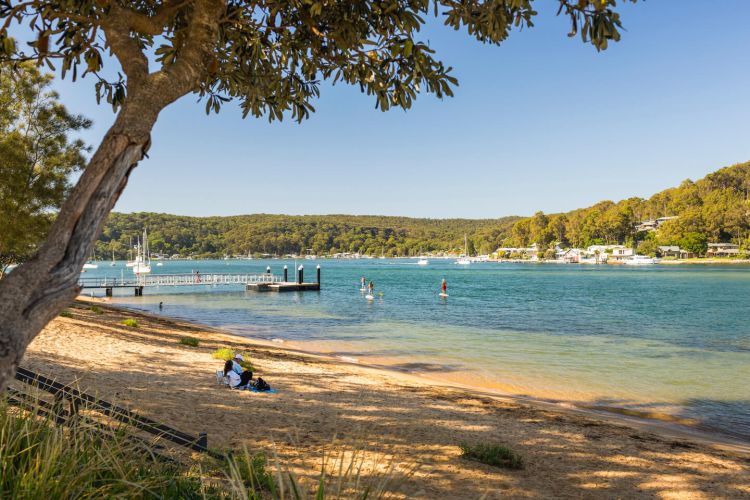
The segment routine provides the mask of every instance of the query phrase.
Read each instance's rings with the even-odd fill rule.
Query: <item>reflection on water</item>
[[[158,313],[158,301],[164,301],[163,314],[220,327],[238,334],[267,339],[281,339],[287,345],[342,356],[363,363],[385,365],[439,379],[557,399],[588,402],[607,401],[634,409],[647,405],[651,410],[702,421],[708,426],[750,438],[750,413],[746,402],[750,399],[750,332],[745,320],[750,312],[750,267],[737,266],[655,266],[644,269],[610,266],[507,264],[477,264],[465,267],[434,260],[426,268],[392,260],[324,261],[322,292],[290,293],[253,293],[234,287],[210,289],[196,288],[147,290],[143,297],[130,297],[131,291],[120,291],[114,302]],[[168,261],[154,272],[163,273],[263,272],[268,264],[279,274],[284,261]],[[368,302],[358,288],[361,275],[375,282],[376,291],[384,294]],[[120,276],[121,267],[99,269],[85,276]],[[442,300],[437,296],[442,277],[447,279],[450,297]]]

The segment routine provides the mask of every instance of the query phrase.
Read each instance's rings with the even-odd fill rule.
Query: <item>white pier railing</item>
[[[255,274],[211,274],[194,273],[190,274],[153,274],[139,275],[128,278],[81,278],[78,285],[82,288],[106,288],[139,287],[182,286],[197,286],[206,285],[210,286],[233,285],[245,285],[253,283],[274,283],[283,282],[282,278],[269,273]]]

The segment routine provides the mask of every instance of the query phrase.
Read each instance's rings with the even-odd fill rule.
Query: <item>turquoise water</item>
[[[627,408],[695,420],[704,428],[750,441],[750,266],[661,265],[644,267],[480,263],[460,267],[450,261],[432,260],[429,266],[415,266],[415,260],[298,261],[305,266],[307,282],[314,279],[315,264],[323,266],[322,291],[284,294],[244,292],[241,287],[183,288],[147,289],[143,297],[132,297],[132,290],[117,292],[114,302],[159,314],[158,303],[164,301],[162,314],[201,322],[254,338],[270,339],[287,346],[327,353],[364,364],[382,365],[436,379],[555,400]],[[153,274],[263,272],[268,264],[279,275],[284,264],[294,270],[294,261],[165,261]],[[105,263],[83,276],[118,276],[131,273],[121,262],[114,268]],[[375,282],[376,299],[368,302],[358,288],[361,274]],[[449,299],[438,298],[441,278],[447,278]]]

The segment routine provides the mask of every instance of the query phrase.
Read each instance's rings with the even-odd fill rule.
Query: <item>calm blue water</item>
[[[435,259],[426,267],[415,265],[416,260],[376,260],[297,262],[305,265],[307,282],[313,280],[316,263],[323,267],[322,291],[286,294],[245,292],[239,287],[212,288],[148,289],[143,297],[133,297],[131,291],[117,293],[114,302],[157,313],[159,300],[165,303],[163,314],[209,324],[254,338],[273,339],[292,347],[324,352],[362,363],[383,365],[443,380],[545,398],[643,410],[698,420],[702,427],[750,440],[750,266],[661,265],[644,267],[482,263],[465,267]],[[279,275],[284,263],[294,270],[294,261],[166,261],[153,273],[226,273],[263,272],[268,264]],[[130,275],[121,261],[115,268],[103,263],[84,277]],[[359,290],[359,277],[364,275],[375,282],[376,300],[368,302]],[[437,297],[442,277],[448,279],[449,299]]]

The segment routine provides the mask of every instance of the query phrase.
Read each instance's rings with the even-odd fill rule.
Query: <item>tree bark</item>
[[[106,218],[125,186],[131,171],[143,157],[150,145],[150,133],[159,111],[158,107],[134,100],[124,106],[60,211],[45,242],[35,256],[0,280],[0,391],[4,390],[13,377],[28,345],[47,323],[74,299],[79,292],[78,281],[82,267],[88,257]]]

